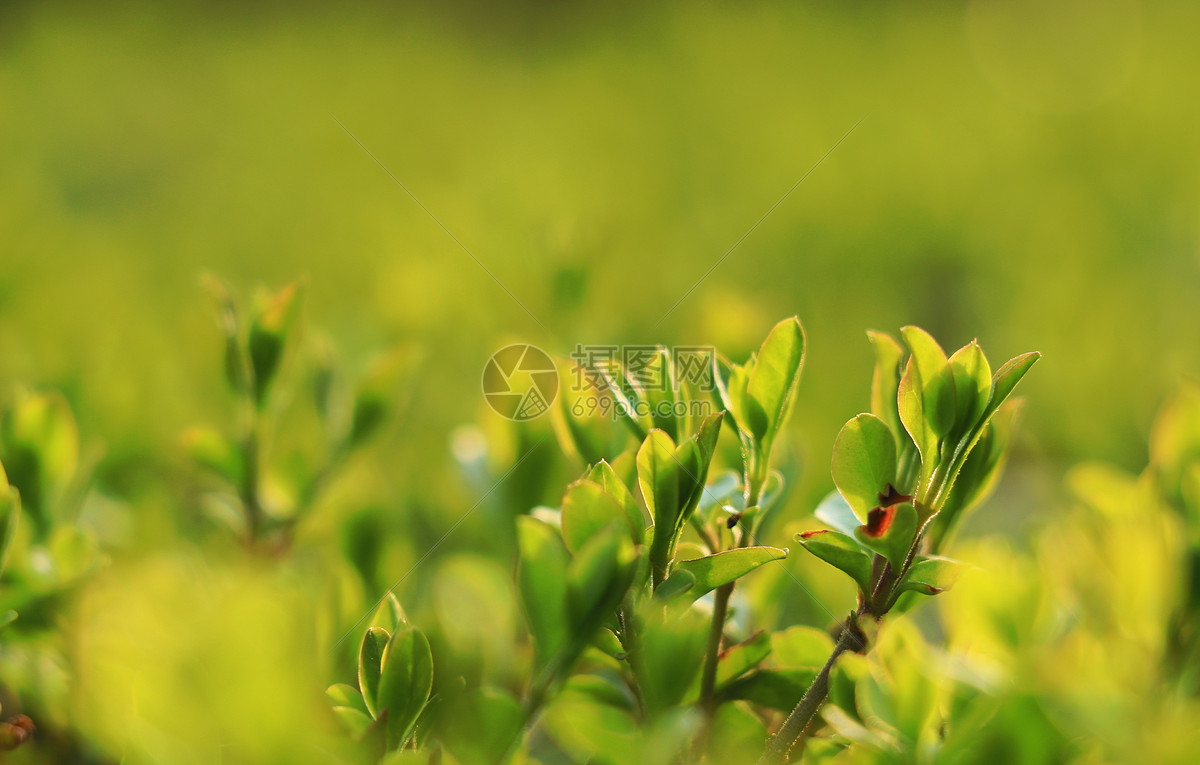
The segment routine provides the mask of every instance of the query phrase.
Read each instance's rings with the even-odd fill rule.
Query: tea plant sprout
[[[410,365],[409,354],[394,352],[379,359],[347,397],[342,390],[343,382],[327,347],[318,345],[314,353],[304,354],[300,314],[304,282],[294,282],[274,291],[259,290],[247,312],[227,285],[214,277],[207,277],[204,285],[216,304],[224,341],[224,369],[226,381],[237,402],[233,435],[209,426],[193,426],[182,435],[183,446],[194,460],[218,478],[227,499],[210,505],[223,511],[215,514],[242,536],[248,546],[269,549],[287,546],[294,527],[351,455],[377,433],[392,408],[393,389]],[[304,373],[310,378],[312,399],[324,438],[323,455],[317,460],[297,459],[304,464],[286,471],[271,463],[272,442],[298,378]],[[296,369],[300,361],[308,362],[308,369]],[[232,506],[236,513],[223,512]]]
[[[633,445],[589,431],[597,421],[558,422],[568,453],[576,456],[609,450],[566,487],[558,507],[517,516],[516,591],[530,641],[530,662],[521,693],[489,686],[470,690],[440,678],[450,697],[434,695],[431,643],[406,620],[390,594],[361,641],[357,688],[341,684],[328,689],[336,713],[356,737],[380,754],[406,748],[443,747],[461,763],[498,763],[528,752],[530,730],[544,718],[551,730],[564,719],[553,712],[560,697],[585,698],[636,724],[642,746],[674,752],[666,761],[724,756],[715,742],[733,737],[753,741],[753,751],[740,753],[776,764],[792,755],[828,693],[834,664],[845,651],[866,652],[882,617],[951,586],[956,563],[938,555],[967,511],[980,501],[994,482],[1003,460],[1016,406],[1010,395],[1038,354],[1020,355],[994,373],[976,342],[948,357],[926,332],[906,326],[901,342],[873,332],[877,361],[872,388],[872,411],[849,420],[833,446],[832,474],[837,489],[817,508],[816,516],[830,527],[799,534],[800,546],[853,578],[859,599],[836,641],[815,628],[797,627],[730,640],[729,603],[736,581],[789,552],[757,542],[766,512],[778,503],[783,483],[774,449],[790,415],[804,362],[806,340],[799,320],[792,318],[776,324],[756,353],[741,364],[721,358],[716,370],[714,411],[700,413],[695,406],[697,392],[681,379],[666,348],[654,352],[648,371],[666,384],[652,389],[617,364],[600,371]],[[773,736],[767,731],[768,709],[789,713]],[[737,452],[721,453],[722,427],[736,438]],[[695,607],[707,595],[712,610]],[[776,651],[781,665],[764,663]],[[586,746],[574,754],[590,759]]]
[[[937,554],[967,512],[987,493],[1002,464],[1016,406],[1010,394],[1040,356],[1035,351],[1013,358],[992,375],[987,358],[975,341],[948,357],[930,334],[912,326],[901,329],[904,346],[886,334],[872,333],[877,359],[872,388],[872,412],[858,415],[843,427],[833,447],[832,473],[837,489],[815,512],[818,518],[832,528],[801,533],[797,539],[806,550],[849,575],[858,587],[858,607],[851,614],[827,663],[768,745],[760,765],[786,761],[828,693],[830,671],[841,652],[867,650],[870,625],[897,607],[908,593],[935,595],[952,585],[958,564]]]

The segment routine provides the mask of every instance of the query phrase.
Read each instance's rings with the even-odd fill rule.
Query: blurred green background
[[[800,519],[830,486],[827,454],[840,424],[867,405],[872,354],[863,331],[919,323],[953,349],[977,336],[994,360],[1036,348],[1045,356],[1022,390],[1029,401],[1013,466],[1042,465],[1008,506],[1056,495],[1059,467],[1097,457],[1135,471],[1145,464],[1148,427],[1160,402],[1200,365],[1200,49],[1195,45],[1200,8],[1192,2],[1020,2],[551,4],[292,4],[178,3],[167,6],[7,3],[0,17],[0,391],[21,384],[62,389],[74,409],[84,442],[103,448],[99,485],[132,507],[122,545],[149,551],[173,540],[182,492],[178,433],[195,422],[223,422],[230,399],[220,380],[221,340],[199,278],[213,272],[245,291],[307,275],[305,320],[355,370],[386,346],[415,346],[423,359],[397,426],[352,473],[349,501],[309,532],[316,539],[363,506],[409,530],[413,549],[437,537],[479,499],[489,482],[463,481],[451,445],[470,456],[477,433],[454,429],[478,421],[486,434],[507,432],[479,395],[480,371],[493,350],[520,339],[564,356],[578,343],[712,344],[742,359],[779,318],[797,313],[808,331],[808,359],[789,439],[803,471],[785,516]],[[496,276],[494,281],[337,125],[339,120]],[[555,497],[531,481],[501,498],[513,513]],[[845,140],[722,262],[721,257],[844,136]],[[402,551],[380,566],[383,587],[417,558]],[[490,531],[466,527],[448,547],[487,547]],[[512,445],[493,446],[493,468],[511,458]],[[142,592],[148,613],[167,594]],[[720,261],[673,313],[667,311]],[[1012,518],[987,521],[1013,532]]]

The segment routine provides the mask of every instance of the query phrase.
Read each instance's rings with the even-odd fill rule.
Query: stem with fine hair
[[[847,650],[860,650],[863,642],[854,623],[860,614],[856,613],[844,629],[829,658],[798,704],[789,715],[777,733],[769,741],[766,749],[757,765],[779,765],[788,761],[789,754],[794,744],[808,727],[820,706],[828,694],[830,673],[838,657]]]

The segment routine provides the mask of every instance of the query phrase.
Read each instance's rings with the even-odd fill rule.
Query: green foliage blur
[[[871,406],[871,330],[919,324],[952,349],[976,339],[999,360],[1036,347],[1041,353],[995,494],[957,530],[951,552],[970,565],[953,591],[882,624],[874,652],[842,656],[808,757],[824,761],[1190,761],[1200,727],[1200,409],[1191,380],[1200,374],[1199,102],[1200,8],[1186,1],[1012,2],[661,4],[163,4],[17,3],[0,7],[0,473],[17,492],[0,491],[0,722],[26,713],[38,730],[3,758],[14,763],[376,762],[323,693],[332,683],[355,687],[365,633],[415,624],[430,643],[435,698],[458,698],[449,731],[411,720],[415,738],[472,739],[521,692],[535,657],[515,578],[520,516],[554,507],[595,458],[563,438],[561,413],[516,426],[488,408],[478,385],[487,357],[509,342],[530,342],[561,359],[581,344],[712,345],[743,361],[781,316],[800,315],[808,338],[804,377],[772,454],[786,482],[759,534],[764,545],[788,546],[834,486],[829,460],[842,423]],[[814,674],[833,620],[853,608],[856,587],[814,558],[795,553],[740,582],[730,601],[730,633],[774,632],[765,666]],[[524,756],[544,763],[629,761],[632,739],[667,752],[682,736],[668,714],[648,733],[596,701],[609,690],[582,676],[561,688]],[[740,703],[723,705],[711,745],[723,762],[755,761],[770,722]],[[488,741],[446,758],[485,762]],[[723,437],[724,467],[736,463],[737,438]],[[684,663],[688,635],[662,651]],[[759,705],[784,714],[798,698]],[[403,610],[383,615],[391,589]]]

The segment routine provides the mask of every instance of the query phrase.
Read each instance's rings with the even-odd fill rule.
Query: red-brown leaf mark
[[[808,540],[817,535],[826,533],[830,530],[824,529],[819,529],[802,532],[799,537],[804,540]]]
[[[28,740],[36,729],[35,725],[28,716],[22,714],[11,718],[6,722],[0,723],[0,750],[13,750]]]
[[[740,511],[730,516],[729,517],[726,522],[727,528],[731,530],[737,526],[743,515]]]
[[[894,519],[896,505],[884,507],[878,507],[871,510],[868,515],[868,522],[863,528],[866,535],[873,538],[878,538],[884,536],[890,527]]]
[[[899,493],[891,483],[887,483],[886,491],[878,494],[880,507],[888,507],[912,501],[912,496]]]

